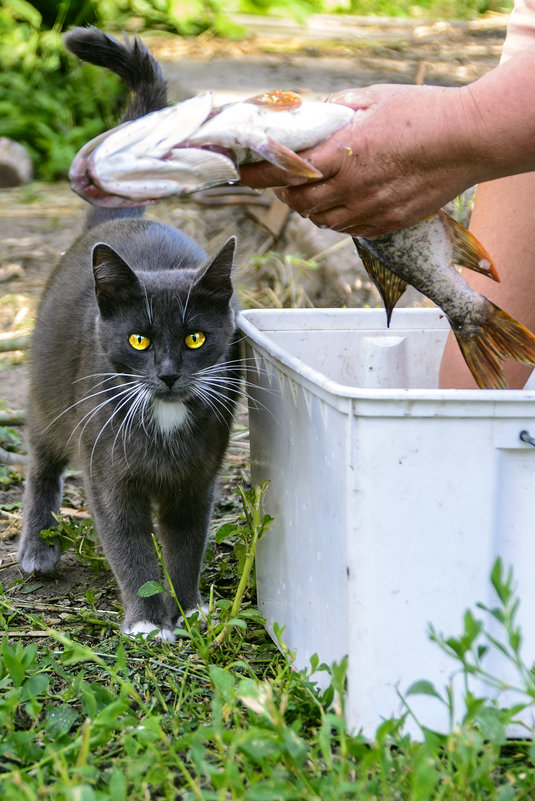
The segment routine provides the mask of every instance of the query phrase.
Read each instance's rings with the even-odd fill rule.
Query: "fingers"
[[[300,186],[309,182],[315,179],[309,179],[291,174],[267,162],[261,162],[256,164],[242,165],[240,168],[240,181],[244,184],[256,189],[263,189],[269,187]]]

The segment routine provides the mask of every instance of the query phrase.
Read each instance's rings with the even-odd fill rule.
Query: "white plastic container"
[[[428,623],[448,636],[461,634],[463,611],[479,602],[496,604],[488,577],[497,555],[514,568],[522,603],[518,619],[523,629],[526,661],[535,660],[535,448],[518,438],[523,429],[535,437],[535,391],[437,390],[439,361],[449,327],[439,309],[397,309],[387,330],[383,310],[256,310],[242,313],[240,323],[246,343],[253,481],[271,480],[265,507],[276,523],[259,547],[257,559],[258,602],[271,630],[275,621],[284,627],[284,642],[296,655],[296,667],[307,667],[314,652],[327,664],[348,654],[348,723],[371,738],[382,719],[401,710],[397,688],[403,693],[414,681],[425,678],[442,688],[458,665],[428,639]],[[426,726],[443,730],[448,725],[442,706],[432,698],[411,699]],[[487,666],[507,676],[507,668],[498,661]]]

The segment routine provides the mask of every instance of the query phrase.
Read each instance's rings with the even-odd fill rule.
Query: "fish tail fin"
[[[159,65],[139,38],[127,39],[122,43],[94,27],[75,27],[63,36],[64,45],[76,56],[82,60],[95,65],[104,67],[117,74],[132,93],[130,102],[122,116],[121,122],[132,121],[150,112],[159,110],[168,105],[166,81]],[[121,217],[142,216],[145,205],[133,206],[126,208],[105,208],[93,206],[87,210],[85,228],[89,229],[100,223]]]
[[[507,383],[501,365],[503,359],[510,358],[528,365],[535,365],[535,335],[505,312],[489,301],[489,314],[487,322],[475,333],[464,334],[451,325],[464,358],[478,386],[484,389],[507,389]]]
[[[451,239],[452,251],[452,263],[460,267],[464,267],[480,273],[496,281],[500,280],[493,262],[486,250],[472,233],[460,223],[441,209],[438,214],[446,227]]]
[[[398,276],[393,272],[371,252],[361,239],[353,237],[354,242],[358,253],[369,276],[379,291],[385,307],[387,318],[387,325],[390,325],[392,312],[396,304],[407,288],[407,282]]]

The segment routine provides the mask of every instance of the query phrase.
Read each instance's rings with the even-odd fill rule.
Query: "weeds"
[[[176,643],[121,637],[115,623],[108,624],[108,637],[96,639],[85,626],[82,641],[74,635],[72,621],[52,630],[43,614],[12,602],[6,593],[0,596],[0,777],[3,801],[140,799],[171,801],[342,801],[355,798],[364,801],[460,801],[528,801],[535,792],[535,747],[530,740],[507,741],[507,726],[535,705],[534,677],[521,654],[521,634],[516,623],[518,604],[511,573],[498,560],[490,577],[498,599],[494,607],[479,606],[483,619],[468,610],[460,636],[444,636],[431,627],[431,639],[457,661],[463,703],[458,707],[450,684],[442,691],[426,680],[416,681],[406,694],[404,716],[382,722],[371,741],[348,731],[344,714],[346,662],[326,667],[314,656],[309,671],[293,671],[290,654],[283,655],[267,637],[260,617],[254,610],[250,567],[256,544],[272,522],[260,512],[265,486],[239,491],[243,513],[217,531],[219,546],[228,548],[236,572],[230,598],[218,598],[219,588],[212,585],[210,609],[202,627],[199,616],[186,624]],[[419,720],[421,736],[413,740],[404,729],[413,696],[422,694],[450,709],[450,731],[432,732]],[[488,669],[487,659],[498,651],[515,670],[515,682],[501,680]],[[328,672],[328,687],[321,691],[313,678],[319,670]],[[98,616],[94,594],[80,614]],[[482,683],[491,690],[488,697],[473,690]],[[513,688],[516,696],[512,704],[504,694]],[[148,590],[165,591],[163,585]]]
[[[240,296],[247,307],[256,308],[301,308],[310,307],[314,305],[307,293],[304,284],[306,276],[311,272],[318,269],[318,262],[311,260],[307,260],[297,255],[279,253],[275,251],[269,251],[265,254],[253,255],[250,266],[253,270],[256,285],[251,291],[241,287]]]
[[[57,525],[40,533],[40,538],[50,546],[59,541],[61,554],[67,550],[72,549],[77,561],[89,563],[91,570],[97,572],[107,565],[100,543],[92,522],[89,518],[78,520],[53,514],[57,521]]]

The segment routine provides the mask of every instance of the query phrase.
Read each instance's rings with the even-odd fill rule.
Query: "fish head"
[[[147,179],[147,166],[149,162],[156,168],[161,165],[160,172],[166,170],[166,159],[177,145],[197,130],[210,114],[213,108],[213,96],[208,92],[167,108],[156,111],[135,120],[123,123],[96,137],[82,147],[72,162],[69,177],[73,190],[86,200],[97,205],[112,207],[124,207],[141,205],[152,202],[157,197],[163,196],[161,187],[154,187],[155,194],[151,194],[151,186]],[[165,190],[165,195],[181,193],[181,187],[172,187],[169,178]]]

